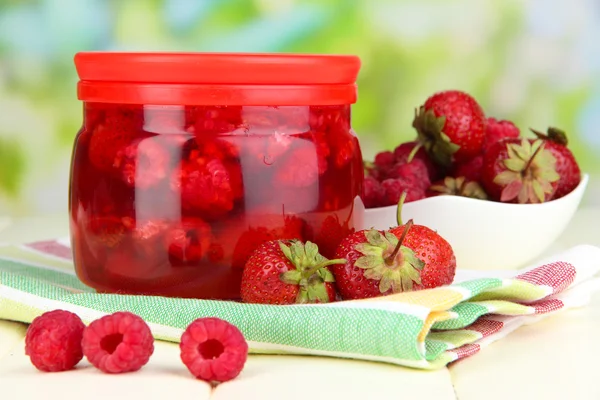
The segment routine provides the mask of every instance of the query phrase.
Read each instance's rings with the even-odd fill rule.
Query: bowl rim
[[[461,202],[473,205],[479,204],[484,205],[498,206],[518,208],[522,209],[534,207],[550,207],[558,203],[569,201],[573,197],[583,194],[591,176],[587,173],[582,173],[579,184],[569,193],[561,198],[542,203],[532,204],[504,203],[494,201],[471,198],[462,196],[448,195],[439,195],[404,203],[403,208],[423,205],[434,204],[441,201],[446,202],[450,199],[455,202]],[[364,212],[384,212],[388,210],[392,210],[397,211],[397,205],[392,205],[388,206],[371,208],[366,208]]]

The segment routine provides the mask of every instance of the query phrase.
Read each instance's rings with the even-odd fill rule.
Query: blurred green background
[[[600,137],[595,128],[600,125],[600,5],[594,0],[255,0],[0,0],[0,214],[29,215],[64,212],[67,207],[68,176],[72,144],[82,119],[81,105],[76,98],[76,75],[73,63],[74,52],[88,50],[291,52],[358,54],[364,63],[359,78],[359,100],[353,109],[353,126],[359,135],[365,157],[371,158],[378,149],[390,149],[414,136],[411,124],[414,108],[436,91],[453,88],[468,91],[477,98],[490,116],[513,120],[523,131],[530,127],[545,129],[549,124],[564,128],[570,134],[571,146],[581,165],[593,178],[584,203],[600,205],[600,162],[596,155],[600,148]]]

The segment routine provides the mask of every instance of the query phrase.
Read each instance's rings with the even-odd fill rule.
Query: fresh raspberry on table
[[[218,318],[199,318],[192,322],[183,333],[180,342],[180,356],[182,361],[188,369],[196,378],[207,381],[215,381],[222,382],[232,380],[240,374],[246,362],[248,353],[248,345],[243,335],[237,327],[228,322]]]
[[[29,356],[32,363],[37,369],[46,372],[57,372],[73,369],[83,357],[82,346],[82,338],[85,326],[79,317],[74,313],[63,310],[53,310],[42,314],[34,319],[27,329],[25,340],[25,354]]]
[[[147,363],[154,351],[154,340],[150,328],[142,318],[132,313],[123,311],[104,316],[94,321],[84,330],[82,343],[83,353],[92,365],[106,373],[121,373],[137,371]]]

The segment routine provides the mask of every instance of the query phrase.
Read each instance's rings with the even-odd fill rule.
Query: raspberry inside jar
[[[317,243],[323,255],[331,259],[339,242],[354,230],[356,215],[362,211],[361,195],[363,175],[362,158],[358,141],[351,128],[350,109],[351,97],[344,102],[339,94],[323,98],[323,104],[311,104],[319,98],[277,97],[278,105],[263,105],[269,91],[251,86],[249,90],[267,92],[266,97],[251,99],[243,84],[226,96],[230,100],[239,92],[246,96],[235,105],[213,105],[219,95],[204,96],[203,85],[189,86],[199,90],[185,98],[156,97],[162,92],[143,91],[143,82],[131,96],[117,90],[99,95],[107,84],[125,87],[131,83],[113,83],[118,77],[106,67],[100,72],[85,72],[86,64],[80,60],[80,97],[84,101],[84,124],[77,136],[72,159],[70,197],[71,238],[77,274],[83,282],[101,292],[238,300],[244,263],[261,243],[275,239],[298,239]],[[156,76],[158,87],[169,86],[171,95],[179,90],[164,75]],[[249,82],[268,79],[259,75],[247,77]],[[264,81],[267,86],[281,83]]]

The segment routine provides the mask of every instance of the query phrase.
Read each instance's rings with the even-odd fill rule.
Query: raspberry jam
[[[83,282],[101,292],[238,300],[242,270],[250,254],[264,241],[281,238],[307,240],[317,243],[323,255],[331,259],[341,239],[353,230],[364,209],[360,197],[363,176],[361,152],[357,138],[351,129],[350,112],[351,95],[344,104],[339,94],[305,97],[306,89],[298,89],[296,95],[273,91],[275,105],[263,105],[269,98],[248,99],[248,90],[261,91],[260,86],[226,85],[214,96],[202,81],[188,84],[199,91],[182,95],[185,85],[170,82],[186,76],[168,77],[168,61],[162,75],[155,73],[156,87],[166,87],[171,94],[160,97],[161,91],[133,94],[117,89],[101,91],[110,85],[120,86],[108,60],[100,71],[84,71],[94,60],[76,58],[80,75],[79,97],[84,101],[84,123],[76,138],[72,159],[70,197],[71,238],[77,274]],[[249,66],[248,82],[274,78],[257,76]],[[258,82],[266,93],[280,82]],[[236,104],[225,104],[219,96],[230,99],[237,95],[242,99]],[[101,58],[104,53],[86,53]],[[141,87],[148,87],[147,83],[135,83]]]

